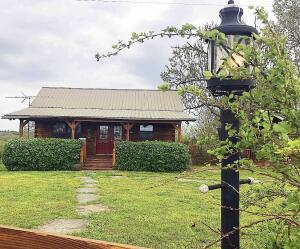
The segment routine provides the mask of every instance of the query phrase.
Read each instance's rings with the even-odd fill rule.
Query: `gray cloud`
[[[218,8],[210,6],[180,6],[158,5],[102,4],[97,1],[53,0],[10,0],[0,10],[0,104],[0,115],[26,107],[26,103],[22,104],[17,100],[7,100],[5,96],[19,95],[21,91],[34,96],[42,86],[92,87],[125,88],[156,88],[160,81],[159,75],[167,62],[171,51],[170,47],[184,42],[180,39],[176,40],[156,40],[142,45],[138,45],[116,57],[102,60],[97,63],[93,56],[97,51],[106,52],[111,49],[111,45],[120,39],[127,40],[133,31],[138,32],[152,30],[159,30],[169,25],[179,25],[189,22],[200,25],[218,18]],[[17,129],[18,123],[0,120],[0,129]],[[271,0],[259,1],[270,5]],[[251,14],[245,17],[252,22]],[[242,1],[247,4],[252,1]]]

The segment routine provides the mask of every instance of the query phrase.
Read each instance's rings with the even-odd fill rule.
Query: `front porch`
[[[81,153],[81,157],[80,161],[84,165],[83,169],[102,170],[112,169],[115,162],[115,142],[120,140],[129,141],[140,141],[151,140],[173,142],[177,141],[181,143],[181,122],[174,122],[150,121],[122,121],[94,120],[46,119],[30,120],[20,119],[20,137],[22,137],[24,126],[30,121],[35,121],[35,137],[44,138],[50,137],[57,138],[62,138],[83,139],[84,141]]]

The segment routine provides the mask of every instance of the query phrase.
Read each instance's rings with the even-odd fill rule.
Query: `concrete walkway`
[[[98,192],[99,192],[96,183],[96,181],[89,176],[81,177],[81,181],[84,185],[77,189],[77,200],[79,204],[76,208],[77,213],[81,216],[83,216],[86,218],[74,219],[56,219],[51,221],[46,224],[39,226],[37,230],[45,232],[63,234],[70,234],[75,232],[79,232],[85,229],[89,223],[88,218],[86,217],[94,213],[107,212],[111,209],[101,204],[89,203],[97,201],[99,197]]]

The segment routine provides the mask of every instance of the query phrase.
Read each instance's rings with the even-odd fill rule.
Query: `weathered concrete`
[[[82,219],[58,219],[50,221],[46,224],[39,227],[38,228],[39,231],[47,232],[49,233],[66,234],[70,234],[76,232],[78,232],[84,229],[85,229],[88,224],[88,220]]]
[[[82,188],[77,189],[77,192],[80,193],[97,193],[98,192],[97,188],[82,187]]]
[[[97,182],[90,177],[88,176],[83,176],[82,178],[81,176],[81,181],[84,183],[95,183]]]
[[[101,204],[93,204],[89,205],[82,205],[77,207],[76,211],[81,215],[89,215],[95,213],[104,212],[108,212],[111,210],[108,207]]]
[[[93,183],[89,183],[91,184],[85,184],[84,187],[89,188],[97,188],[97,185]]]
[[[94,201],[98,199],[98,196],[96,194],[88,193],[81,193],[77,194],[77,199],[80,205],[81,204],[87,204],[89,202]]]

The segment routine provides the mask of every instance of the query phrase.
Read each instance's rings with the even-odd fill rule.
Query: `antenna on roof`
[[[23,103],[28,100],[28,104],[30,107],[31,103],[31,100],[35,97],[37,96],[31,96],[24,94],[26,93],[21,92],[22,96],[9,96],[5,98],[14,99],[22,99],[21,102],[22,103]]]
[[[22,99],[21,102],[22,103],[23,103],[28,100],[28,106],[32,105],[31,104],[31,99],[32,99],[36,96],[31,96],[27,95],[23,92],[21,92],[22,96],[9,96],[5,98],[14,99]],[[28,121],[28,123],[27,135],[29,139],[30,129],[29,123]]]

